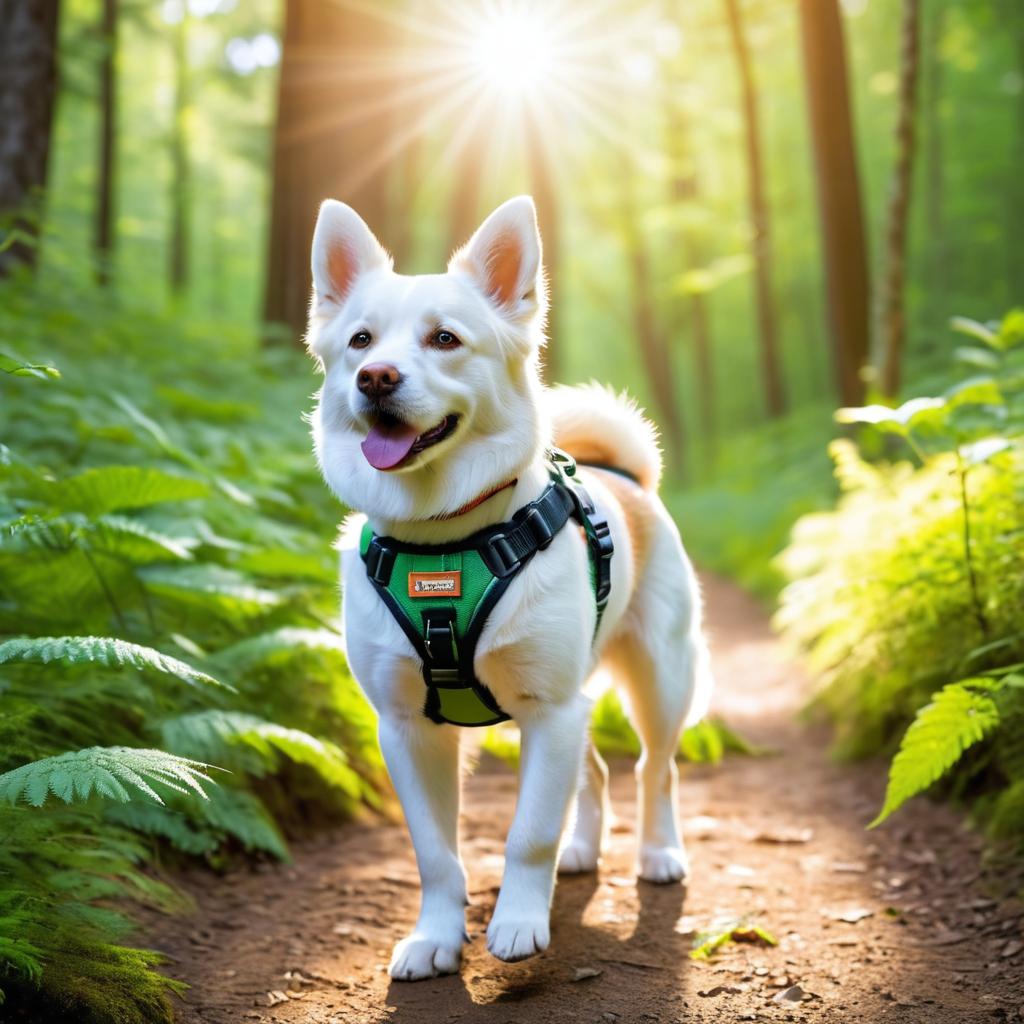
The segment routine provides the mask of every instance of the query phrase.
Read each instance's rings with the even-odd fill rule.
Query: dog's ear
[[[545,292],[542,265],[542,249],[533,199],[528,196],[517,196],[500,205],[479,227],[466,246],[454,254],[449,264],[449,271],[468,273],[504,315],[516,320],[529,318],[544,306]]]
[[[322,203],[314,231],[311,262],[314,290],[313,311],[318,312],[326,305],[340,306],[359,276],[369,270],[390,265],[390,258],[361,217],[350,206],[329,198]]]

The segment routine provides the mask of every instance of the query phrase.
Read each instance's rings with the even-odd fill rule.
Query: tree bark
[[[800,20],[811,138],[814,155],[834,367],[838,397],[842,405],[853,406],[863,404],[865,388],[862,372],[869,355],[869,282],[865,234],[850,101],[843,29],[837,0],[800,0]]]
[[[11,232],[15,240],[0,253],[0,277],[8,276],[17,265],[35,266],[51,141],[53,114],[57,89],[57,46],[58,0],[0,0],[0,169],[0,242]]]
[[[726,11],[741,84],[743,114],[745,125],[750,214],[752,234],[762,382],[767,412],[773,418],[785,413],[786,402],[779,360],[776,319],[773,299],[770,218],[766,192],[760,133],[759,103],[751,56],[738,0],[725,0]]]
[[[174,30],[174,51],[175,85],[172,129],[170,142],[171,156],[171,194],[170,283],[172,292],[182,294],[188,286],[190,268],[189,254],[191,233],[191,170],[188,150],[187,125],[187,111],[189,100],[188,37],[188,19],[187,6],[183,4],[181,18]]]
[[[100,28],[104,49],[100,67],[100,130],[94,237],[97,282],[105,287],[111,279],[114,242],[114,202],[117,84],[116,73],[118,0],[103,0]]]
[[[887,265],[881,288],[879,334],[881,345],[880,389],[885,397],[896,398],[900,389],[906,338],[905,287],[907,252],[907,238],[915,148],[916,97],[920,49],[919,0],[903,0],[902,11],[900,69],[896,139],[897,154],[890,187],[886,244]]]
[[[657,322],[652,284],[652,273],[647,245],[640,228],[639,213],[634,193],[635,171],[628,153],[623,156],[619,190],[621,198],[621,231],[630,274],[631,318],[661,429],[669,466],[679,474],[685,467],[685,431],[675,390],[671,355],[666,339]]]
[[[286,0],[284,42],[278,94],[278,113],[275,131],[264,318],[268,324],[284,325],[295,341],[304,334],[311,287],[310,250],[319,203],[334,196],[354,207],[374,231],[383,234],[388,221],[388,172],[390,164],[392,120],[380,113],[379,98],[390,86],[381,78],[379,62],[373,63],[393,41],[393,26],[372,12],[371,5],[326,4],[319,0]]]

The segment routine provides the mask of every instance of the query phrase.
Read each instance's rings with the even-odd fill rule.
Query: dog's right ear
[[[359,276],[371,269],[390,266],[391,259],[361,217],[348,205],[329,198],[321,204],[314,233],[311,259],[314,290],[312,309],[313,314],[335,312],[342,304]]]

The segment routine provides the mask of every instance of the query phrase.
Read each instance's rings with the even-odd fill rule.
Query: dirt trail
[[[493,908],[502,866],[502,844],[514,803],[514,775],[486,761],[466,786],[462,848],[470,879],[470,935],[461,975],[412,984],[391,983],[385,971],[392,945],[415,920],[419,892],[411,849],[403,825],[346,826],[295,847],[295,864],[220,877],[196,872],[185,880],[200,909],[191,918],[163,923],[149,941],[173,958],[169,970],[193,986],[179,1013],[183,1024],[242,1024],[249,1021],[300,1024],[610,1022],[852,1021],[945,1024],[1024,1019],[1024,941],[1021,904],[991,898],[990,879],[982,871],[979,842],[950,810],[922,803],[877,833],[863,831],[879,804],[884,766],[831,764],[825,736],[794,724],[805,684],[770,634],[764,615],[750,600],[726,582],[705,580],[718,686],[717,708],[740,732],[780,753],[769,758],[732,758],[717,768],[685,768],[680,806],[694,869],[689,889],[637,884],[631,873],[634,810],[631,765],[614,765],[613,799],[617,820],[599,875],[560,879],[555,899],[551,948],[539,958],[512,966],[489,957],[482,936]],[[691,930],[717,918],[751,916],[780,939],[779,947],[732,946],[708,963],[690,960]]]

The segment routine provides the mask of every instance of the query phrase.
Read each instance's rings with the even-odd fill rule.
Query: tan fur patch
[[[656,513],[652,500],[652,495],[629,480],[612,472],[591,469],[586,471],[598,476],[607,489],[611,491],[623,511],[630,538],[634,575],[634,580],[638,581],[642,576],[650,557],[652,543],[657,527]]]

